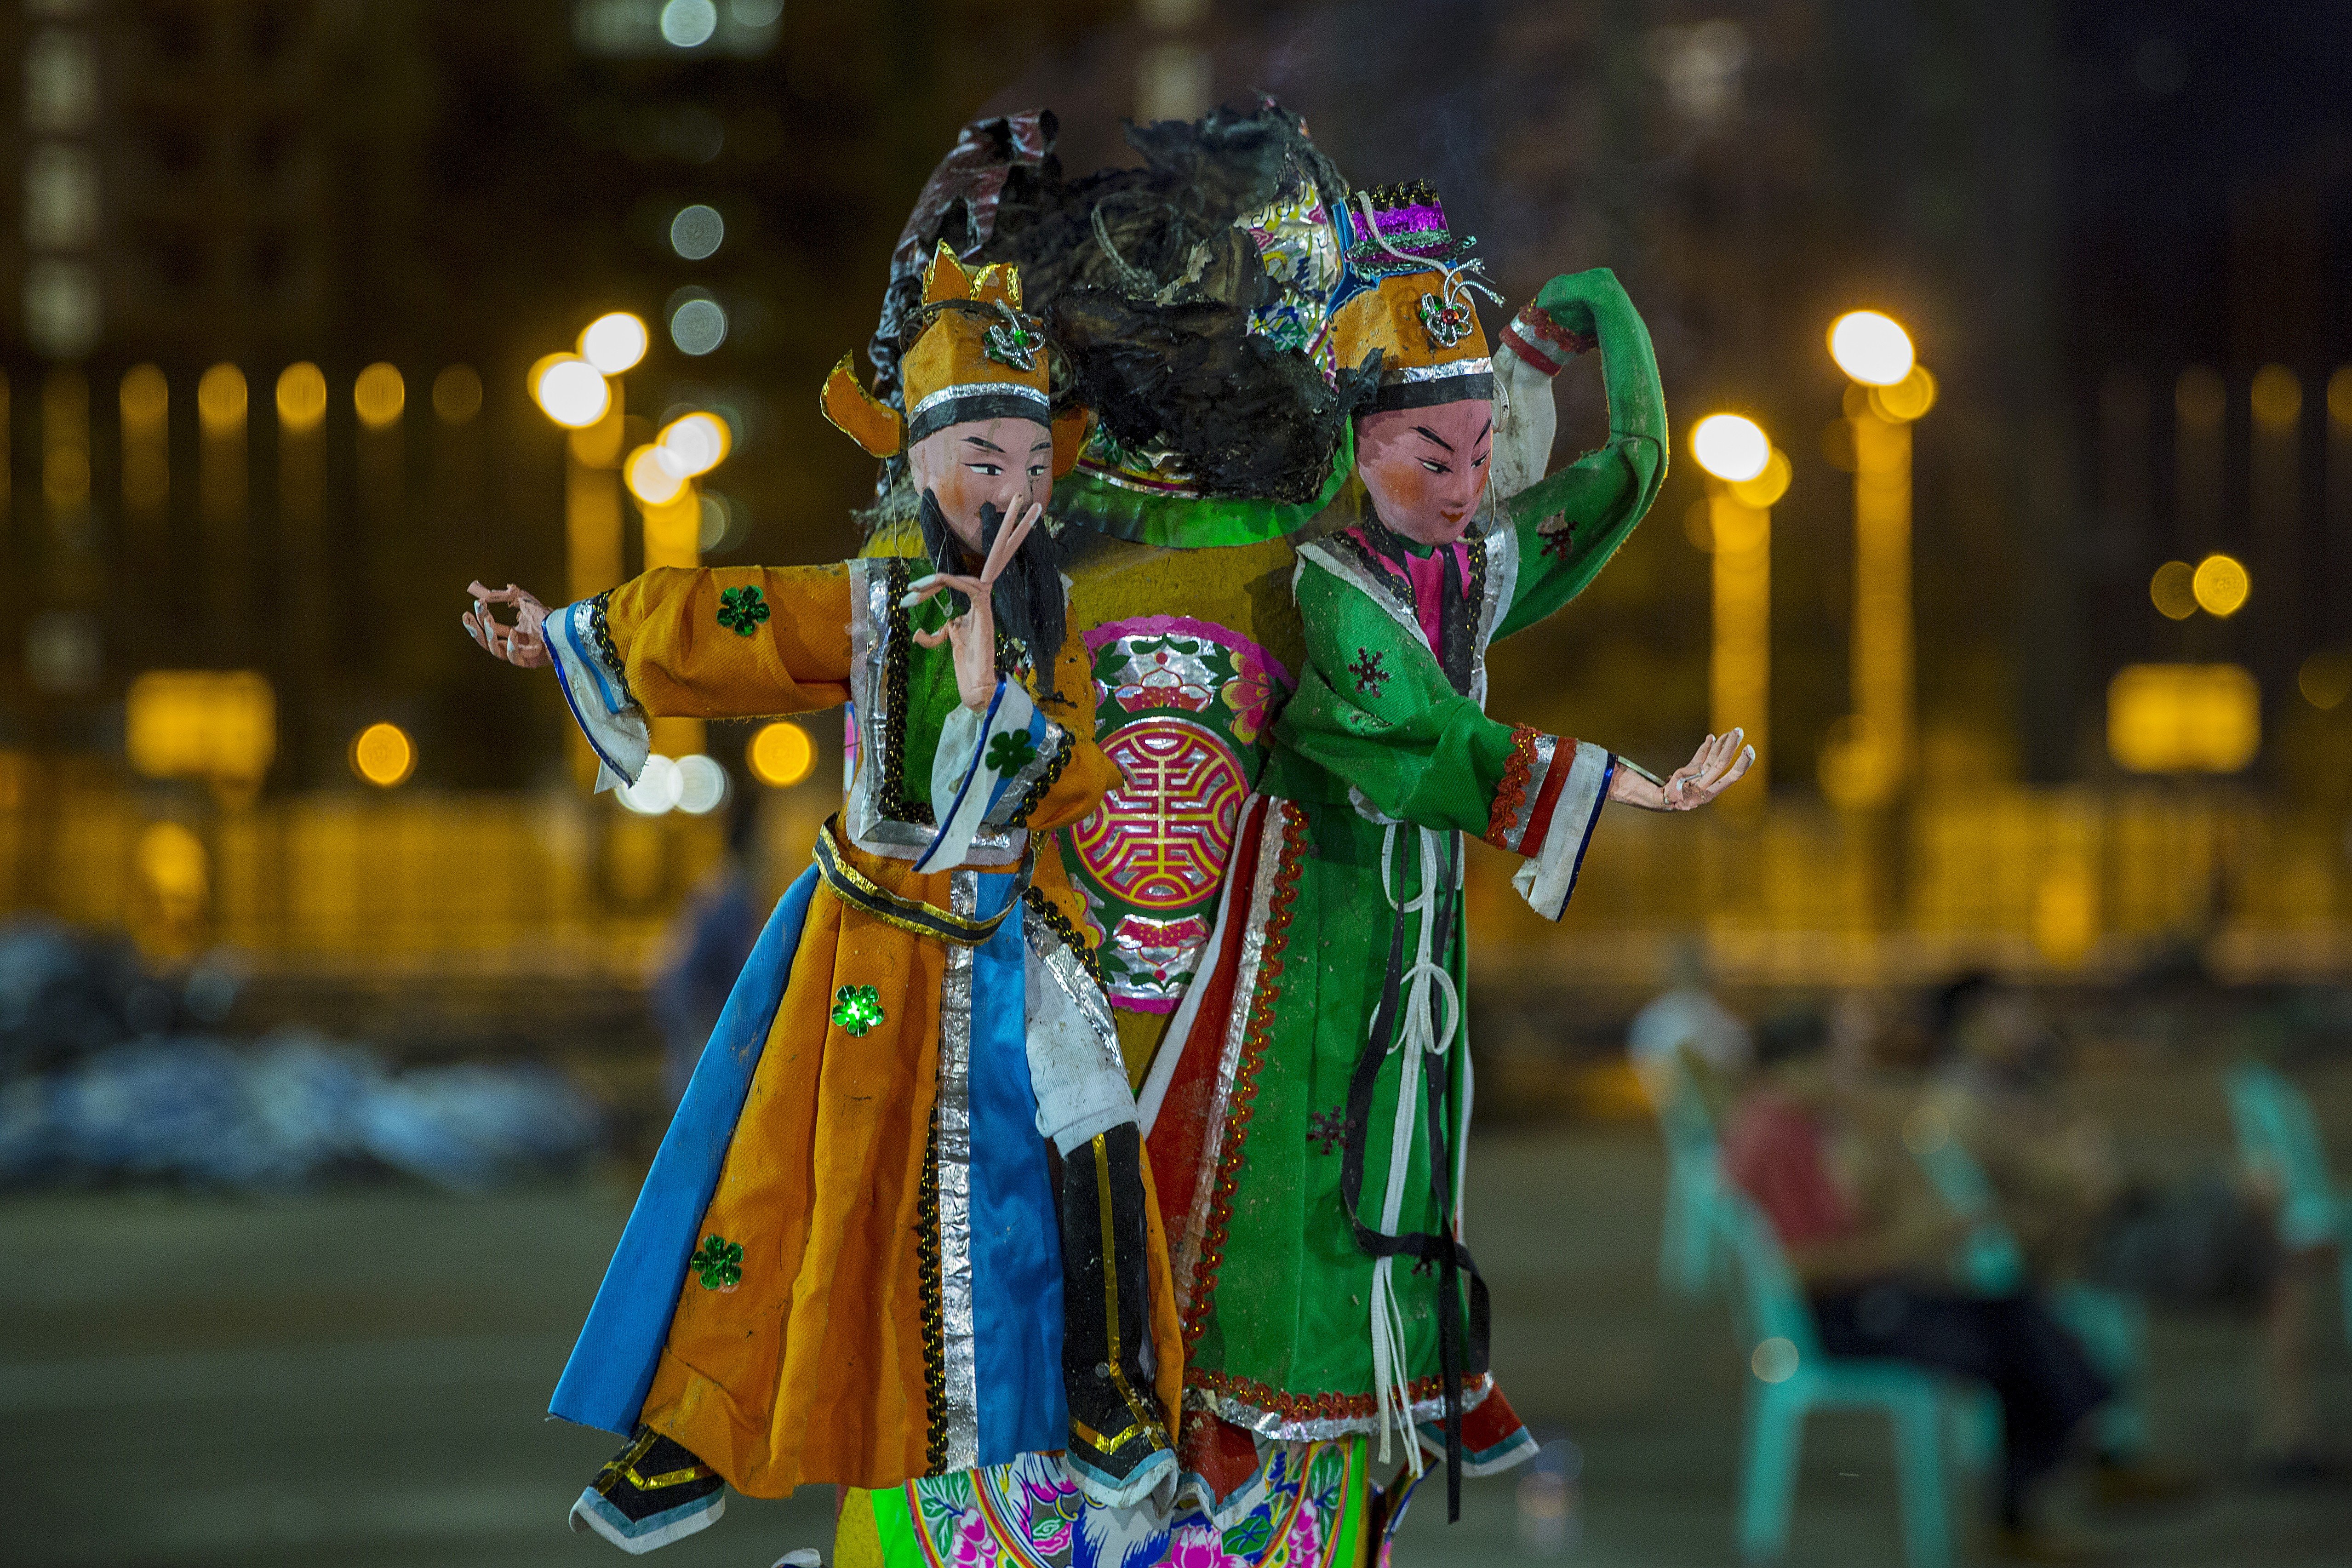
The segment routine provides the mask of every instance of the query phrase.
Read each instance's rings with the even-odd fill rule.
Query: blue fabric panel
[[[738,979],[656,1155],[551,1403],[550,1415],[626,1436],[633,1431],[656,1367],[701,1223],[789,976],[819,872],[812,865],[781,899]]]
[[[971,1133],[971,1209],[980,1463],[1003,1464],[1025,1452],[1059,1450],[1066,1446],[1067,1413],[1061,1370],[1064,1304],[1058,1225],[1045,1140],[1036,1132],[1036,1104],[1026,1054],[1024,916],[1016,910],[976,952],[973,974],[970,1088]],[[977,911],[983,919],[1003,908],[1014,889],[1011,875],[982,874]]]

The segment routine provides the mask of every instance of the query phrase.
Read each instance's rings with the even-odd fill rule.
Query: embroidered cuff
[[[566,702],[600,763],[595,789],[599,791],[636,782],[650,752],[650,732],[645,713],[629,696],[615,658],[608,655],[609,639],[601,636],[601,600],[586,600],[551,612],[544,626],[552,661]]]
[[[1573,357],[1597,347],[1596,337],[1570,332],[1559,326],[1531,299],[1500,334],[1502,343],[1547,377],[1556,375]]]
[[[1039,761],[1045,742],[1055,727],[1037,711],[1026,690],[1015,682],[1001,679],[984,715],[960,705],[943,727],[932,770],[931,800],[938,828],[917,865],[917,870],[927,872],[960,865],[979,831],[1012,793],[1012,782]]]
[[[1025,970],[1026,1041],[1030,1076],[1037,1101],[1036,1128],[1063,1155],[1098,1133],[1137,1121],[1137,1105],[1107,1000],[1076,951],[1032,909],[1024,911],[1027,946]]]
[[[1528,857],[1513,878],[1514,886],[1538,913],[1553,921],[1560,918],[1572,891],[1615,765],[1615,758],[1601,747],[1581,742],[1563,743],[1555,754],[1545,782],[1529,795],[1528,820],[1521,836],[1519,852]]]

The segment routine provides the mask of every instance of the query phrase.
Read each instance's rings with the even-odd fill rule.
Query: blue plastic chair
[[[2097,1415],[2097,1436],[2103,1451],[2118,1457],[2140,1453],[2147,1447],[2147,1422],[2140,1394],[2145,1383],[2146,1308],[2136,1296],[2080,1283],[2057,1287],[2047,1299],[2052,1311],[2079,1340],[2091,1362],[2117,1392]],[[2024,1289],[2027,1278],[2024,1253],[2012,1234],[1998,1216],[1995,1194],[1982,1166],[1948,1129],[1932,1129],[1924,1139],[1906,1141],[1942,1201],[1955,1214],[1977,1221],[1962,1246],[1958,1272],[1969,1288],[1990,1296],[2005,1296]],[[1967,1436],[1971,1457],[1988,1463],[1999,1451],[1998,1421]]]
[[[1831,1357],[1820,1346],[1811,1313],[1769,1224],[1744,1195],[1723,1187],[1716,1209],[1716,1233],[1735,1270],[1751,1356],[1738,1528],[1739,1549],[1749,1563],[1775,1562],[1785,1551],[1790,1532],[1806,1417],[1816,1409],[1883,1409],[1892,1420],[1896,1442],[1906,1557],[1911,1568],[1948,1568],[1955,1553],[1943,1445],[1948,1417],[1976,1420],[1990,1392],[1964,1393],[1927,1369],[1890,1359]]]
[[[1664,1293],[1687,1300],[1702,1297],[1712,1282],[1719,1198],[1723,1191],[1717,1130],[1699,1088],[1679,1062],[1661,1063],[1664,1091],[1653,1085],[1654,1105],[1669,1161],[1661,1234],[1660,1279]]]
[[[2308,1100],[2298,1088],[2274,1068],[2252,1061],[2239,1064],[2227,1074],[2227,1090],[2242,1163],[2251,1173],[2266,1177],[2281,1191],[2280,1239],[2291,1248],[2301,1249],[2332,1243],[2338,1246],[2342,1270],[2340,1296],[2347,1339],[2352,1341],[2352,1198],[2336,1185]]]

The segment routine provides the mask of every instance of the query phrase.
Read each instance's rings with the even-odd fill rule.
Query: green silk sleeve
[[[1424,643],[1360,589],[1307,560],[1299,568],[1296,593],[1306,632],[1307,667],[1276,728],[1290,747],[1385,816],[1429,827],[1486,836],[1499,786],[1511,768],[1517,731],[1486,715],[1478,702],[1454,690]]]
[[[1647,328],[1609,268],[1558,276],[1540,291],[1536,301],[1566,331],[1598,341],[1610,417],[1608,442],[1522,491],[1507,503],[1511,525],[1518,538],[1520,562],[1514,600],[1495,632],[1503,637],[1545,618],[1582,591],[1647,511],[1664,481],[1668,458],[1668,426],[1661,380]],[[1543,527],[1556,517],[1565,526]]]

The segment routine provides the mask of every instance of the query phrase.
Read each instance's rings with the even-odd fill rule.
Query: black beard
[[[992,591],[992,605],[998,629],[1022,643],[1027,651],[1038,696],[1044,700],[1059,700],[1054,672],[1066,629],[1066,612],[1061,574],[1062,551],[1040,519],[998,577]],[[984,503],[981,510],[982,552],[975,559],[949,526],[931,489],[924,490],[918,518],[927,552],[937,572],[976,576],[1004,526],[1007,516],[992,504]],[[961,614],[968,605],[963,595],[950,589],[952,614]]]

